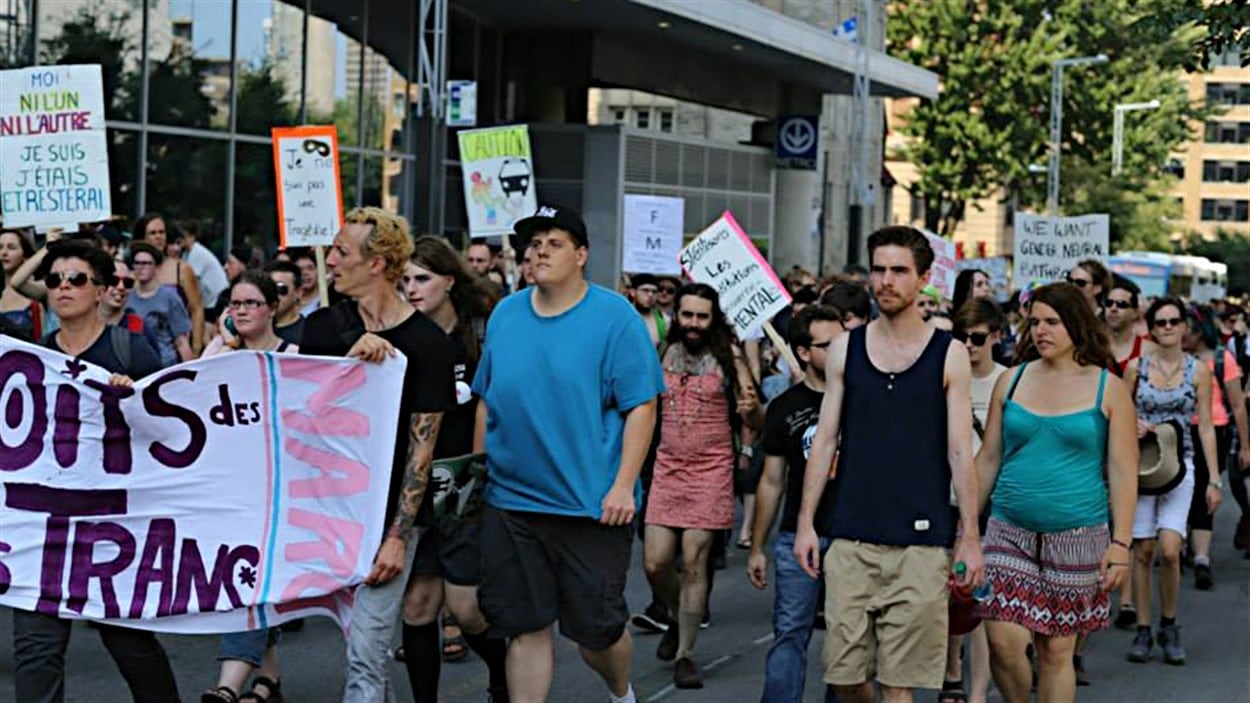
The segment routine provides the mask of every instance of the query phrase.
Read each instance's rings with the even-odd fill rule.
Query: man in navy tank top
[[[914,302],[928,281],[934,254],[922,232],[907,226],[893,226],[876,231],[868,240],[871,285],[882,316],[876,320],[834,340],[826,366],[826,392],[806,469],[794,548],[800,565],[815,578],[821,569],[819,542],[813,521],[835,455],[839,451],[830,546],[824,557],[827,594],[824,680],[835,687],[841,700],[853,703],[874,701],[873,681],[880,686],[884,702],[910,702],[914,688],[939,688],[943,680],[947,631],[947,579],[954,563],[963,562],[962,587],[982,584],[984,568],[978,528],[977,483],[971,446],[970,361],[964,344],[953,344],[951,335],[926,324]],[[949,507],[949,491],[953,478],[959,505],[958,527]],[[954,544],[953,563],[946,552]]]

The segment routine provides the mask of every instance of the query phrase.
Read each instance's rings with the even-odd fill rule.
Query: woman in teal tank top
[[[1075,700],[1074,654],[1078,636],[1107,627],[1110,611],[1109,592],[1128,574],[1130,530],[1136,495],[1137,448],[1135,411],[1126,384],[1108,371],[1116,363],[1105,332],[1076,285],[1056,282],[1033,292],[1027,315],[1027,331],[1018,353],[1024,363],[999,378],[991,402],[984,442],[976,460],[982,507],[992,495],[992,510],[983,544],[987,581],[994,593],[978,608],[989,634],[994,682],[1008,703],[1025,703],[1030,699],[1031,671],[1025,647],[1032,642],[1038,653],[1038,700],[1062,703]],[[1108,482],[1116,534],[1112,539],[1108,525]]]

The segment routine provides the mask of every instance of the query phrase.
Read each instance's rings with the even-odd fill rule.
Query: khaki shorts
[[[824,646],[824,682],[834,685],[851,686],[874,680],[882,685],[898,688],[940,688],[945,670],[948,629],[948,591],[949,559],[945,548],[926,546],[896,547],[835,539],[825,557],[827,631]]]

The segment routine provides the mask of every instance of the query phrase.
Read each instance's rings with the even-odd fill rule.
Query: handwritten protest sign
[[[306,126],[302,127],[272,129],[274,164],[277,180],[280,247],[330,246],[343,221],[341,188],[336,127],[332,126]]]
[[[772,269],[760,254],[730,212],[726,211],[722,216],[697,236],[680,253],[678,262],[692,280],[710,285],[718,291],[721,308],[741,339],[757,336],[761,326],[786,307],[790,301],[790,296]]]
[[[77,223],[108,219],[111,215],[110,183],[101,70],[100,65],[62,65],[0,71],[0,206],[6,226],[71,226]]]
[[[533,171],[533,158],[526,124],[458,131],[464,194],[470,234],[474,238],[512,234],[514,222],[537,211],[537,202]]]
[[[934,285],[942,294],[945,298],[949,299],[953,297],[955,279],[957,274],[956,267],[956,247],[954,242],[929,231],[921,229],[934,253],[934,260],[930,268],[930,284]]]
[[[0,605],[68,617],[125,619],[128,626],[174,632],[224,632],[267,626],[315,609],[339,617],[352,600],[349,588],[367,576],[385,528],[384,517],[405,362],[402,356],[376,366],[348,360],[241,351],[171,367],[124,389],[109,386],[106,371],[48,350],[0,336],[0,446]]]
[[[1082,259],[1104,259],[1109,253],[1109,217],[1105,213],[1072,217],[1053,217],[1016,213],[1015,218],[1014,280],[1016,286],[1023,286],[1036,279],[1047,281],[1058,280]]]
[[[683,242],[684,198],[631,194],[625,194],[624,199],[622,250],[622,270],[633,273],[678,274],[681,270],[677,260]]]

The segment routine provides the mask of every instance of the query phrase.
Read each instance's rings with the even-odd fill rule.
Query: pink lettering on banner
[[[365,384],[366,376],[364,365],[345,367],[311,359],[281,358],[279,365],[281,377],[301,380],[316,384],[320,388],[309,397],[307,403],[312,415],[292,410],[283,410],[281,414],[284,427],[289,430],[316,435],[361,437],[369,435],[369,423],[367,415],[351,410],[333,406],[332,403]]]
[[[287,515],[290,525],[315,532],[319,539],[287,545],[284,554],[288,560],[304,562],[316,560],[323,560],[334,574],[342,578],[350,577],[359,558],[360,547],[364,533],[364,526],[359,522],[332,517],[300,509],[291,509]]]
[[[288,437],[283,445],[287,454],[307,464],[318,472],[316,478],[292,480],[288,486],[291,498],[319,498],[333,496],[349,496],[367,491],[369,486],[369,468],[362,463],[334,453],[306,445],[297,439]]]

